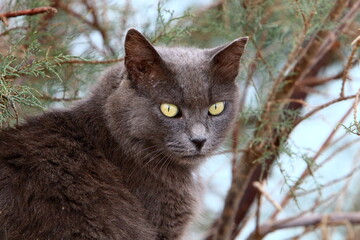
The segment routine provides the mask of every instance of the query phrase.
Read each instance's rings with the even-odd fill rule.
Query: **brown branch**
[[[327,224],[332,225],[337,225],[341,224],[342,226],[345,222],[349,222],[352,224],[360,224],[360,212],[335,212],[337,213],[324,214],[320,214],[316,213],[309,215],[303,216],[296,218],[289,218],[285,219],[264,224],[259,227],[258,232],[259,236],[264,236],[267,234],[276,230],[288,228],[299,227],[315,226],[319,224],[326,218],[327,220]],[[248,239],[252,239],[251,234]]]
[[[344,97],[345,84],[346,80],[348,80],[349,76],[348,78],[349,71],[352,65],[353,65],[353,61],[355,54],[360,46],[360,40],[358,36],[354,41],[353,44],[354,45],[350,55],[347,62],[345,66],[344,73],[342,79],[342,84],[341,88],[340,97]]]
[[[18,11],[5,13],[4,14],[0,14],[0,17],[11,18],[20,16],[27,15],[29,16],[38,14],[43,13],[52,13],[54,14],[58,11],[54,8],[50,7],[39,7],[37,8],[36,8],[25,10]]]
[[[70,8],[68,5],[64,4],[59,1],[57,1],[57,6],[72,16],[78,19],[92,28],[98,31],[102,37],[104,46],[111,52],[112,56],[116,56],[115,51],[110,45],[110,41],[108,35],[106,31],[101,25],[95,8],[91,5],[86,0],[82,0],[82,2],[90,13],[91,13],[93,20],[93,21],[87,20],[84,16]]]
[[[335,103],[336,103],[347,100],[351,99],[356,98],[356,95],[350,95],[352,96],[342,97],[341,97],[326,103],[319,106],[314,109],[308,113],[304,115],[305,116],[299,118],[299,119],[295,121],[294,126],[298,125],[300,122],[306,119],[323,109]]]
[[[332,180],[332,181],[327,182],[327,183],[322,185],[321,188],[324,189],[328,187],[330,187],[338,183],[347,179],[350,179],[354,174],[360,170],[360,166],[357,166],[350,171],[350,172],[343,176]],[[314,188],[309,190],[308,190],[302,193],[297,193],[296,196],[299,197],[310,194],[311,193],[315,192],[319,190],[318,188]]]
[[[70,15],[78,19],[84,23],[90,26],[93,26],[93,22],[92,22],[88,20],[80,14],[72,10],[71,8],[59,1],[56,1],[57,6]]]
[[[297,86],[302,87],[304,86],[309,87],[314,87],[319,86],[334,80],[337,79],[341,78],[344,72],[343,71],[335,75],[328,77],[321,78],[315,77],[309,77],[304,80],[304,81],[297,83],[296,84]]]
[[[232,148],[233,157],[232,158],[232,176],[234,175],[236,168],[236,161],[238,156],[239,138],[240,135],[242,130],[243,130],[242,125],[243,127],[243,119],[239,118],[234,127],[232,139],[233,139]],[[249,64],[248,71],[248,76],[243,89],[244,89],[241,94],[241,95],[239,111],[240,113],[244,109],[246,98],[248,94],[248,90],[252,79],[256,69],[256,65],[253,61],[253,63]]]
[[[57,13],[57,9],[50,7],[40,7],[36,8],[24,10],[11,12],[0,14],[0,18],[7,27],[8,25],[7,19],[10,18],[27,15],[28,16],[36,15],[38,14],[45,13],[49,13],[53,14]]]
[[[93,18],[93,22],[92,27],[93,25],[94,29],[98,30],[102,37],[104,46],[109,50],[112,55],[113,56],[117,55],[116,54],[114,49],[110,46],[110,42],[108,34],[106,30],[102,25],[101,27],[101,22],[100,24],[98,13],[95,7],[91,4],[90,4],[88,0],[82,0],[83,3],[91,14]]]
[[[267,191],[266,191],[261,183],[256,181],[257,182],[253,182],[253,186],[270,202],[277,210],[282,211],[282,208],[279,203],[276,202]]]

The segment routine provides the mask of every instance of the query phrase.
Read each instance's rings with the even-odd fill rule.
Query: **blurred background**
[[[237,125],[224,146],[204,164],[200,172],[204,180],[206,188],[202,213],[192,228],[188,239],[359,239],[360,231],[356,224],[360,223],[360,179],[359,108],[360,70],[359,66],[360,0],[201,0],[197,1],[101,0],[0,0],[0,127],[19,125],[24,117],[40,113],[49,108],[64,108],[85,97],[105,69],[114,64],[121,64],[123,55],[123,43],[127,28],[134,27],[146,35],[154,45],[180,46],[193,46],[203,48],[211,48],[243,36],[249,36],[250,40],[242,60],[238,80],[241,87],[241,109]],[[223,208],[230,209],[231,216],[226,218]]]

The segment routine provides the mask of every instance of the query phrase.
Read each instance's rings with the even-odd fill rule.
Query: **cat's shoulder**
[[[42,115],[28,119],[25,123],[17,127],[13,128],[4,129],[0,131],[0,173],[6,166],[19,169],[37,174],[37,172],[44,174],[48,173],[59,166],[68,165],[72,171],[80,167],[89,156],[96,157],[91,151],[86,143],[86,138],[66,112],[58,111],[46,113]]]
[[[2,158],[5,152],[25,152],[31,155],[36,155],[48,148],[51,149],[58,147],[63,147],[66,145],[72,145],[68,140],[74,137],[74,129],[76,129],[74,125],[68,117],[66,112],[58,111],[50,112],[34,117],[28,119],[19,126],[6,128],[0,130],[0,144],[1,154]]]

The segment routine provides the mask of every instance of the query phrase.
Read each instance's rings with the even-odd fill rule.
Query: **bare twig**
[[[62,3],[63,2],[57,1],[57,3],[58,7],[62,9],[62,10],[66,12],[70,15],[78,19],[84,23],[90,26],[93,26],[93,22],[90,21],[85,18],[85,17],[78,13],[74,11],[67,5]]]
[[[341,72],[329,77],[320,78],[316,77],[309,77],[304,80],[304,81],[296,83],[296,85],[302,87],[302,86],[313,87],[319,86],[334,80],[342,77],[344,73],[344,71],[341,71]],[[355,62],[356,61],[352,62],[355,63]]]
[[[281,220],[271,222],[261,225],[259,229],[259,233],[263,236],[269,233],[279,229],[298,227],[315,226],[321,223],[325,217],[327,220],[327,224],[332,225],[339,225],[339,224],[343,225],[345,220],[353,224],[360,224],[360,212],[335,212],[337,213],[323,214],[319,214],[315,213],[310,215],[302,216],[295,218],[289,218]]]
[[[94,4],[90,4],[89,0],[82,0],[83,3],[86,7],[88,11],[92,16],[93,19],[92,26],[95,29],[101,34],[103,41],[104,46],[109,50],[113,57],[114,55],[115,57],[115,50],[110,46],[110,42],[108,34],[106,30],[102,25],[100,22],[98,12],[95,6],[92,5]]]
[[[103,39],[104,46],[109,50],[113,57],[115,54],[115,50],[111,48],[109,38],[106,29],[103,28],[100,23],[96,9],[86,0],[82,0],[83,3],[91,15],[92,15],[93,21],[91,21],[86,18],[81,14],[75,11],[67,5],[62,3],[58,1],[57,4],[60,8],[69,14],[74,17],[96,30],[100,33]]]
[[[359,123],[357,119],[357,108],[359,103],[360,89],[359,89],[356,95],[354,105],[353,107],[354,111],[353,116],[354,120],[354,124],[355,124],[358,135],[360,134],[360,128]]]
[[[321,219],[320,224],[320,226],[322,237],[323,240],[327,240],[329,239],[328,232],[328,215],[324,215]]]
[[[299,119],[295,121],[294,126],[298,125],[300,122],[310,117],[321,110],[333,104],[343,101],[351,99],[356,98],[357,95],[350,95],[352,96],[342,97],[338,98],[321,105],[317,107],[308,113],[304,115],[305,116],[299,118]]]
[[[36,8],[24,10],[12,12],[8,12],[6,13],[0,14],[1,17],[10,18],[26,15],[30,16],[42,13],[53,13],[53,14],[57,12],[58,11],[54,8],[50,7],[40,7]]]
[[[54,14],[58,11],[54,8],[50,7],[40,7],[36,8],[24,10],[11,12],[0,14],[0,20],[2,20],[6,27],[8,24],[7,19],[10,18],[27,15],[28,16],[35,15],[43,13],[49,13]]]
[[[353,48],[346,64],[344,69],[344,73],[342,77],[342,84],[341,88],[340,97],[344,97],[344,93],[345,83],[348,78],[349,71],[351,67],[353,64],[353,60],[355,55],[357,51],[360,46],[360,36],[356,38],[352,44],[353,46]]]
[[[259,190],[262,194],[276,209],[280,211],[282,210],[282,208],[279,203],[276,202],[266,190],[265,190],[260,182],[253,182],[253,186]]]
[[[352,171],[344,176],[341,177],[328,182],[326,184],[322,185],[322,189],[333,186],[335,184],[350,178],[357,172],[359,171],[360,167],[360,166],[358,166],[354,168],[353,167]],[[315,192],[319,190],[318,188],[314,188],[314,189],[307,190],[306,192],[301,193],[297,193],[296,196],[299,197]]]

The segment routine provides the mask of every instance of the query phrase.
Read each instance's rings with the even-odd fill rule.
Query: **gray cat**
[[[54,240],[81,239],[111,240],[115,239],[168,240],[181,240],[196,211],[201,191],[201,185],[197,176],[197,169],[203,161],[223,140],[233,124],[238,113],[238,89],[235,79],[238,73],[239,62],[248,38],[240,38],[226,45],[211,49],[153,47],[146,38],[134,29],[129,29],[125,42],[125,61],[107,72],[87,100],[70,109],[52,111],[29,119],[20,127],[0,130],[0,239]]]

